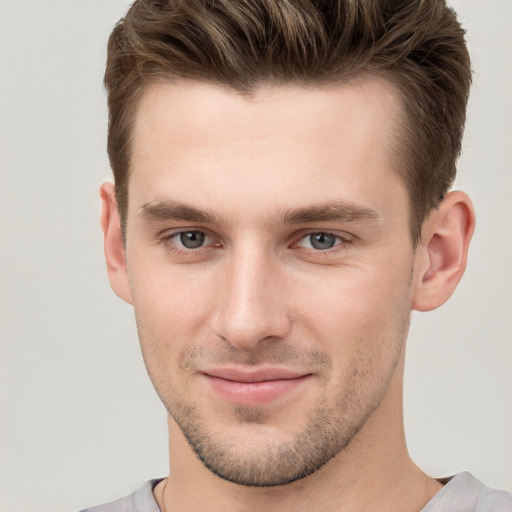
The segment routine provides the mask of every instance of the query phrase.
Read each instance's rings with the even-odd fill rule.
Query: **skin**
[[[168,412],[171,474],[154,492],[161,510],[370,510],[420,510],[442,486],[415,467],[407,454],[402,417],[402,386],[405,345],[412,309],[430,310],[447,301],[463,273],[474,222],[473,208],[465,193],[451,192],[424,225],[421,243],[414,248],[410,237],[408,196],[392,156],[401,103],[392,84],[372,76],[367,78],[331,88],[265,87],[249,98],[212,85],[184,81],[150,86],[141,99],[135,119],[126,238],[123,244],[112,184],[102,185],[102,221],[109,278],[116,293],[134,306],[143,354],[151,379]],[[231,399],[218,392],[213,375],[218,369],[241,373],[265,370],[290,372],[299,377],[289,390],[262,401]],[[183,241],[199,239],[197,247],[184,247]]]

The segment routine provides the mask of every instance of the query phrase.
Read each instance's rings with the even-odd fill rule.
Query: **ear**
[[[423,226],[422,237],[419,245],[416,249],[412,309],[420,311],[429,311],[437,308],[447,301],[453,293],[465,270],[469,245],[475,226],[475,216],[471,201],[467,195],[459,191],[455,191],[447,194],[437,210],[435,210]]]
[[[127,270],[125,248],[123,242],[121,227],[114,187],[112,183],[107,182],[102,184],[100,188],[101,208],[101,214],[100,219],[104,237],[104,250],[107,266],[108,275],[112,289],[120,298],[131,304],[132,300]]]

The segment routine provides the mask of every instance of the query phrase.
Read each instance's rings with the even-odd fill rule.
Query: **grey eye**
[[[314,233],[309,236],[309,241],[312,247],[317,250],[326,250],[331,248],[335,246],[339,237],[328,233],[320,232],[318,233]]]
[[[181,244],[186,248],[190,249],[194,249],[202,246],[204,243],[206,237],[204,233],[199,231],[188,231],[179,233],[179,240]]]

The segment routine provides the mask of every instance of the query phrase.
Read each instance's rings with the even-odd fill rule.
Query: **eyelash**
[[[170,251],[178,254],[189,255],[192,253],[199,252],[200,248],[201,249],[209,248],[209,246],[201,246],[196,249],[187,248],[179,245],[175,242],[173,242],[173,239],[183,234],[188,233],[201,233],[210,239],[214,241],[214,237],[209,234],[208,232],[203,229],[189,229],[185,230],[181,230],[169,233],[165,233],[159,241]],[[217,243],[213,245],[221,246],[221,244]]]
[[[304,249],[310,253],[322,255],[332,254],[342,250],[348,245],[354,242],[352,237],[344,236],[338,233],[326,230],[319,230],[317,231],[309,231],[302,233],[296,241],[288,246],[292,248]],[[221,247],[220,243],[215,241],[215,237],[207,231],[203,229],[187,229],[164,234],[159,241],[170,251],[178,254],[187,255],[198,252],[201,249],[208,249],[212,248],[212,244],[201,246],[195,249],[183,247],[174,242],[173,239],[185,233],[202,233],[207,237],[214,241],[213,248]],[[335,237],[337,242],[333,247],[322,250],[323,249],[306,248],[299,245],[303,240],[316,234],[320,234]]]
[[[323,249],[316,249],[313,247],[305,249],[312,250],[319,253],[328,253],[336,250],[338,246],[344,245],[350,241],[347,237],[341,236],[340,234],[328,231],[312,231],[314,232],[309,232],[300,237],[298,241],[291,245],[297,247],[303,247],[299,244],[303,241],[309,239],[315,235],[323,235],[329,237],[333,237],[339,241],[331,247]]]

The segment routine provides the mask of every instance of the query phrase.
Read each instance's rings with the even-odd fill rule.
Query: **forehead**
[[[375,201],[383,192],[382,183],[402,188],[392,157],[401,105],[397,91],[391,83],[378,77],[366,77],[335,86],[303,87],[288,85],[262,87],[249,96],[215,85],[186,81],[154,84],[145,91],[138,106],[134,124],[129,194],[135,205],[162,199],[167,195],[177,194],[193,201],[203,201],[211,208],[213,202],[229,198],[230,204],[235,205],[238,200],[246,209],[255,202],[273,206],[273,199],[291,203],[284,206],[296,207],[305,200],[318,203],[331,193],[333,200],[351,200],[355,190],[360,194],[372,190]]]
[[[187,80],[178,80],[167,83],[156,83],[148,86],[142,95],[136,110],[134,132],[135,142],[140,141],[139,150],[145,143],[148,135],[153,139],[157,131],[164,136],[173,132],[176,144],[186,143],[191,135],[204,145],[214,145],[222,138],[240,138],[249,135],[258,136],[279,135],[285,136],[304,135],[304,131],[320,128],[323,134],[330,130],[334,139],[347,138],[347,127],[355,138],[362,139],[361,129],[366,131],[370,123],[384,136],[393,129],[392,125],[401,110],[401,103],[398,90],[389,80],[373,75],[366,75],[338,85],[314,86],[301,86],[290,84],[260,87],[250,94],[242,94],[222,86]],[[350,118],[350,127],[345,124]]]

